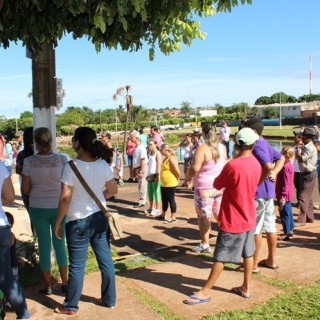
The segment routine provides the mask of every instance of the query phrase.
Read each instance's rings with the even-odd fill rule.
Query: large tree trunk
[[[4,3],[4,0],[0,0],[0,12],[2,8]]]
[[[49,128],[53,137],[53,142],[52,146],[55,151],[56,147],[56,128],[55,115],[56,97],[55,52],[53,43],[43,45],[42,50],[32,56],[32,66],[33,88],[34,128],[43,127]]]

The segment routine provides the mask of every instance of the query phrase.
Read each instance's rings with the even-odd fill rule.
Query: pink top
[[[275,191],[276,189],[276,197],[279,202],[282,197],[285,198],[286,202],[290,202],[293,200],[294,186],[294,168],[291,162],[290,161],[286,161],[283,167],[279,173],[278,173],[277,177]]]
[[[219,146],[220,158],[216,161],[218,162],[214,162],[214,160],[210,160],[202,163],[202,165],[200,169],[197,173],[194,179],[194,188],[197,189],[206,189],[213,188],[213,184],[214,180],[221,172],[225,164],[224,150],[224,146],[220,143],[219,142]]]
[[[127,145],[127,155],[133,155],[134,148],[137,146],[130,140],[128,140]]]

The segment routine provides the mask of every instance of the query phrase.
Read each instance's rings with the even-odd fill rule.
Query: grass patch
[[[23,286],[33,286],[42,283],[42,276],[39,264],[37,244],[35,240],[31,239],[30,241],[21,242],[19,243],[20,249],[20,255],[24,257],[24,263],[19,266],[19,280]],[[149,255],[140,255],[127,259],[114,262],[116,275],[120,275],[127,270],[144,267],[149,265],[163,263],[163,259],[159,258],[154,254]],[[96,259],[94,252],[90,245],[89,245],[85,271],[86,275],[91,273],[100,271]],[[51,272],[53,281],[58,281],[60,278],[59,268],[56,263],[51,266]],[[111,249],[112,257],[118,257],[117,252],[113,249]]]
[[[279,279],[273,279],[267,278],[259,274],[255,275],[260,278],[258,279],[260,280],[267,284],[278,288],[281,289],[289,291],[295,290],[297,288],[297,284],[295,282],[291,281],[287,281]]]
[[[163,319],[168,320],[183,320],[186,318],[179,316],[178,316],[169,309],[168,310],[167,306],[160,302],[159,300],[152,296],[148,294],[133,288],[129,288],[130,292],[142,303],[150,308],[162,317]]]
[[[246,320],[252,319],[259,320],[288,319],[292,320],[319,319],[320,301],[319,297],[320,295],[320,283],[316,283],[315,285],[307,286],[301,289],[297,289],[292,292],[284,294],[280,294],[262,305],[258,305],[251,309],[246,311],[239,310],[230,312],[224,312],[214,316],[203,317],[202,320],[237,320],[241,319]]]

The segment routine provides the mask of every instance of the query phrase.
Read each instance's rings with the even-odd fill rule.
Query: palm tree
[[[185,115],[185,119],[188,113],[189,115],[192,109],[191,104],[191,103],[187,101],[183,101],[180,105],[180,107],[181,113]]]
[[[132,88],[131,87],[130,85],[126,85],[125,87],[119,87],[116,91],[113,96],[113,100],[116,101],[117,101],[118,96],[122,96],[125,100],[126,110],[126,118],[125,129],[124,138],[123,149],[125,149],[126,145],[127,134],[128,126],[129,119],[130,113],[133,107],[133,97],[128,93],[130,93]],[[126,156],[124,159],[124,163],[126,164]]]

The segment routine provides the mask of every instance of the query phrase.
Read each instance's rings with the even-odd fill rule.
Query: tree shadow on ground
[[[122,275],[127,278],[148,282],[160,287],[164,287],[178,292],[185,295],[190,295],[193,291],[197,291],[205,284],[205,279],[201,279],[186,277],[178,273],[173,269],[171,273],[165,272],[160,272],[155,270],[151,267],[128,270]],[[211,268],[211,263],[203,260],[198,257],[189,257],[180,262],[186,264],[193,267],[197,270],[202,270],[206,269],[209,275],[209,268]],[[215,287],[216,290],[224,292],[230,292],[226,289],[221,287]]]

